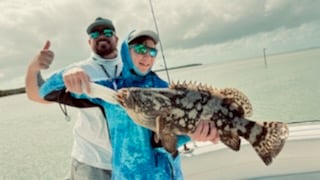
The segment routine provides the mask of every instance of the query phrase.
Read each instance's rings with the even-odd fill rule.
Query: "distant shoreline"
[[[320,49],[320,47],[314,46],[315,47],[311,47],[293,50],[285,51],[276,53],[272,53],[268,54],[268,49],[266,49],[267,51],[266,56],[269,57],[285,54],[297,53],[299,52],[308,51],[316,49]],[[0,90],[0,98],[2,97],[19,94],[25,93],[25,87],[21,87],[19,88],[10,89],[4,90]],[[166,69],[165,68],[159,69],[154,70],[154,72],[160,72],[168,70],[180,69],[185,68],[204,65],[202,64],[204,63],[196,63],[192,64],[189,64],[180,66],[170,67]],[[263,55],[259,56],[256,56],[248,57],[233,59],[229,59],[212,63],[213,64],[219,64],[229,62],[233,62],[238,61],[251,59],[263,57]]]
[[[273,53],[268,53],[268,48],[266,48],[267,52],[266,50],[266,55],[267,59],[269,57],[281,55],[288,54],[298,53],[300,52],[309,51],[317,49],[320,49],[320,47],[314,46],[315,47],[310,47],[299,49],[285,51]],[[239,58],[232,59],[234,58],[224,60],[224,61],[215,62],[214,64],[219,64],[227,62],[239,61],[253,59],[259,58],[263,58],[263,54],[259,55],[247,57]]]
[[[11,95],[22,94],[26,92],[25,87],[21,87],[21,88],[10,89],[4,90],[0,90],[0,97],[10,96]],[[200,63],[196,64],[191,64],[180,66],[173,67],[167,68],[167,70],[177,69],[185,68],[190,67],[203,65]],[[156,69],[158,70],[154,70],[154,72],[158,72],[165,71],[166,69]]]
[[[21,88],[10,89],[6,90],[0,90],[0,97],[3,97],[11,95],[21,94],[26,92],[25,87],[21,87]]]
[[[179,69],[184,68],[197,66],[204,65],[201,63],[193,63],[195,64],[189,64],[180,66],[170,67],[166,69],[168,70]],[[153,71],[155,72],[159,72],[167,70],[164,68],[162,69],[157,69]]]

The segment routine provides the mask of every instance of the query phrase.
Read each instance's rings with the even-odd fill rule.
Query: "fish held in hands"
[[[221,142],[233,150],[237,151],[240,149],[241,137],[249,142],[266,165],[269,165],[282,149],[288,136],[289,131],[287,126],[284,122],[272,121],[258,122],[248,119],[252,114],[252,107],[248,98],[240,91],[234,88],[228,88],[220,89],[209,86],[193,83],[178,83],[171,84],[170,88],[125,88],[118,91],[116,95],[117,101],[124,107],[131,118],[138,124],[154,131],[164,147],[169,152],[173,154],[177,153],[176,143],[177,143],[176,135],[186,135],[195,131],[197,126],[201,120],[214,122],[218,132]]]

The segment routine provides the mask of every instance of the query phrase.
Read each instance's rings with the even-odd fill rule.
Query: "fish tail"
[[[249,136],[245,137],[251,144],[257,153],[266,165],[269,165],[272,161],[272,159],[276,157],[279,154],[283,147],[288,136],[289,132],[288,128],[286,124],[281,122],[263,122],[262,124],[256,123],[255,124],[253,128],[252,128]]]

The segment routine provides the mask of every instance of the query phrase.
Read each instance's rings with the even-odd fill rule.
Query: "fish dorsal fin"
[[[240,91],[234,88],[223,88],[225,89],[220,89],[220,92],[224,97],[229,99],[230,98],[234,99],[238,105],[239,105],[243,108],[244,112],[244,117],[248,117],[252,116],[252,113],[253,109],[251,104],[249,100],[245,94],[244,94]]]
[[[173,82],[170,85],[170,87],[171,89],[184,90],[186,89],[196,91],[207,91],[211,93],[211,94],[218,91],[218,89],[208,85],[190,81],[191,82],[187,82],[185,81],[181,83],[180,81],[175,82],[177,83]]]

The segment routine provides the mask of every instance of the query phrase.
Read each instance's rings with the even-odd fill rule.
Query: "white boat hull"
[[[307,123],[303,124],[289,124],[290,133],[289,137],[282,151],[274,160],[272,164],[267,167],[258,156],[252,147],[244,140],[242,140],[242,145],[239,152],[235,152],[225,146],[221,143],[214,145],[210,143],[189,143],[187,146],[193,149],[192,153],[182,153],[182,166],[186,180],[199,179],[203,180],[210,179],[280,179],[299,179],[303,178],[310,179],[320,179],[320,123]],[[194,145],[198,146],[194,148]]]

